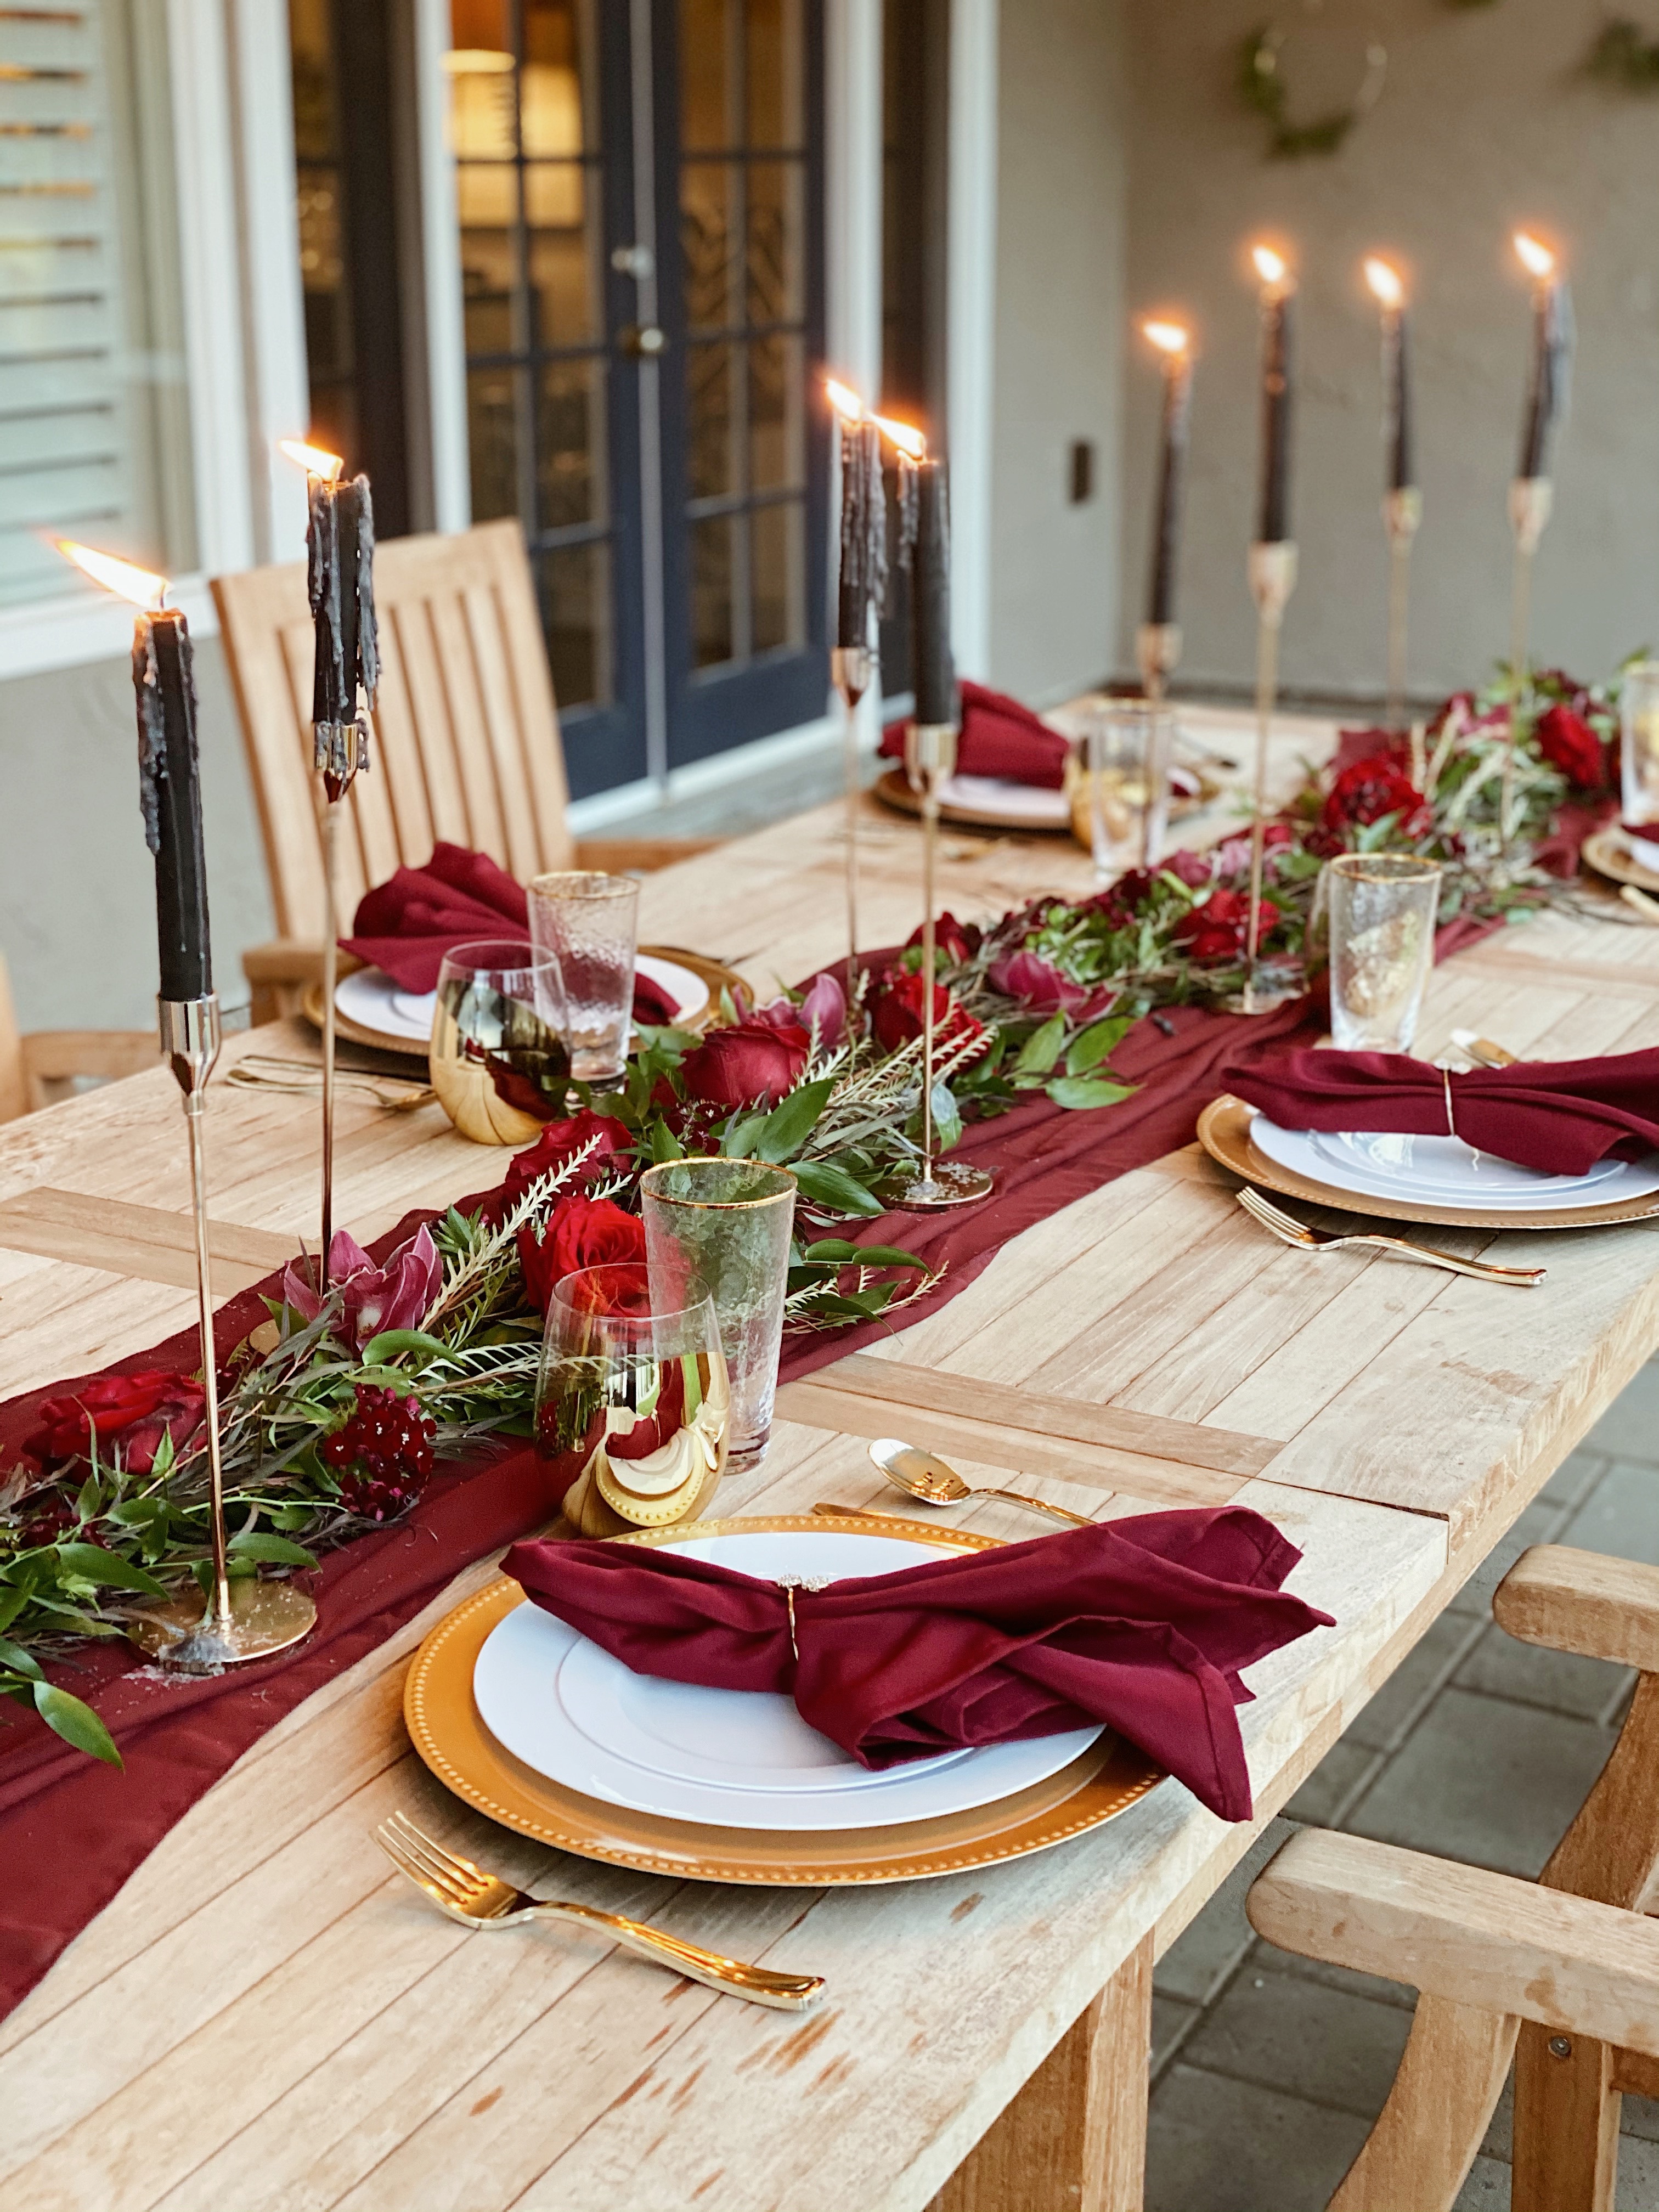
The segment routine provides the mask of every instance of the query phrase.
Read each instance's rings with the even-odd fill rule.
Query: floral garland
[[[789,1165],[800,1188],[786,1311],[792,1328],[833,1328],[890,1316],[930,1289],[939,1274],[900,1249],[853,1244],[846,1228],[884,1212],[883,1187],[920,1156],[922,983],[919,941],[863,976],[853,1006],[831,973],[762,1007],[725,1004],[726,1022],[701,1038],[672,1029],[647,1029],[621,1092],[546,1126],[487,1199],[422,1228],[378,1265],[343,1231],[334,1239],[326,1297],[297,1262],[222,1376],[222,1449],[233,1573],[292,1570],[410,1509],[440,1462],[489,1437],[530,1437],[544,1316],[554,1284],[574,1269],[644,1257],[637,1181],[653,1162],[712,1152]],[[1243,986],[1251,841],[1237,833],[1206,853],[1181,852],[1080,902],[1038,897],[984,929],[944,915],[937,924],[935,1119],[942,1145],[1034,1094],[1070,1111],[1106,1109],[1129,1095],[1109,1057],[1133,1022],[1166,1006],[1224,1003]],[[1522,918],[1559,892],[1548,870],[1551,836],[1574,806],[1605,806],[1613,795],[1616,688],[1588,690],[1557,672],[1534,677],[1518,728],[1512,785],[1516,829],[1506,851],[1498,820],[1515,693],[1509,681],[1449,699],[1429,728],[1418,783],[1405,740],[1386,732],[1347,732],[1334,769],[1314,773],[1267,835],[1259,935],[1265,958],[1300,989],[1313,969],[1315,890],[1323,861],[1341,850],[1407,849],[1440,860],[1444,870],[1441,917]],[[155,1370],[102,1378],[43,1404],[19,1464],[0,1474],[0,1686],[82,1750],[118,1764],[115,1746],[90,1708],[46,1679],[43,1662],[82,1640],[117,1638],[134,1608],[210,1576],[203,1386],[190,1375]]]
[[[1269,128],[1266,157],[1270,160],[1292,160],[1334,155],[1381,94],[1387,70],[1387,50],[1374,38],[1367,43],[1365,74],[1352,106],[1299,125],[1290,121],[1290,89],[1280,68],[1279,55],[1285,33],[1275,26],[1263,26],[1249,33],[1239,48],[1237,88],[1242,103],[1261,117]]]

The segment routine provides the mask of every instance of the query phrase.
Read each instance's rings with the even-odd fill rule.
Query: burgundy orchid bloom
[[[1109,986],[1084,987],[1067,980],[1054,964],[1029,951],[1022,950],[991,963],[987,979],[992,988],[1044,1015],[1061,1011],[1079,1021],[1093,1020],[1109,1011],[1117,994]]]
[[[441,1261],[428,1230],[423,1225],[379,1267],[346,1231],[336,1231],[330,1246],[329,1286],[343,1292],[342,1331],[354,1347],[361,1351],[374,1336],[388,1330],[417,1328],[437,1294],[442,1278]],[[283,1301],[308,1322],[317,1318],[322,1304],[304,1264],[294,1261],[285,1269],[281,1285]]]

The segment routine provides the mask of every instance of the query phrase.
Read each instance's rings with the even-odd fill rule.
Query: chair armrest
[[[1650,1673],[1659,1673],[1659,1567],[1564,1546],[1540,1546],[1529,1549],[1510,1571],[1494,1594],[1494,1613],[1500,1625],[1515,1638],[1559,1650],[1611,1661]]]
[[[160,1062],[161,1049],[156,1031],[63,1030],[33,1032],[21,1039],[24,1064],[32,1079],[43,1083],[88,1076],[116,1079],[149,1070]]]
[[[1659,2052],[1659,1925],[1643,1915],[1510,1877],[1334,1832],[1309,1829],[1293,1838],[1257,1879],[1247,1897],[1246,1913],[1257,1932],[1284,1949],[1414,1986],[1425,1994],[1651,2053]]]
[[[717,839],[627,838],[580,841],[575,847],[574,864],[576,867],[611,873],[651,872],[711,851],[724,841]]]
[[[243,970],[251,988],[250,1025],[256,1028],[300,1010],[307,986],[322,980],[325,947],[320,942],[281,938],[243,951]]]

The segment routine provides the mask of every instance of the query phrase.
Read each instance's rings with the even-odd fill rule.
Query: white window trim
[[[996,306],[999,0],[952,0],[951,16],[947,283],[947,404],[950,433],[952,573],[952,641],[959,674],[982,681],[988,676],[991,648],[994,371]]]

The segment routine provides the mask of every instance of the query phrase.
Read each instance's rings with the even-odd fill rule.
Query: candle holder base
[[[229,1617],[215,1618],[210,1596],[196,1589],[127,1619],[124,1632],[138,1649],[166,1667],[185,1673],[206,1674],[268,1657],[298,1643],[314,1626],[318,1611],[313,1600],[291,1583],[247,1577],[229,1583]]]
[[[1182,631],[1175,623],[1146,623],[1137,631],[1137,661],[1146,697],[1159,702],[1166,696],[1168,683],[1178,664],[1182,648]]]
[[[1273,1012],[1305,994],[1307,986],[1303,979],[1295,980],[1264,969],[1250,981],[1221,1002],[1224,1011],[1253,1018]]]
[[[980,1202],[991,1194],[995,1186],[993,1173],[951,1160],[935,1160],[921,1172],[901,1172],[885,1179],[878,1186],[877,1195],[893,1210],[924,1212],[939,1210]]]

